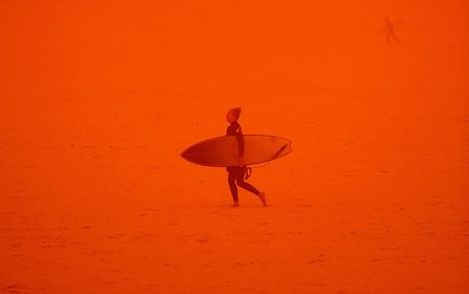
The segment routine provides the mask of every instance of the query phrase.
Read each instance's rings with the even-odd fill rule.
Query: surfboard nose
[[[293,150],[291,146],[292,144],[291,140],[289,143],[282,146],[279,151],[277,156],[275,157],[280,157],[288,154],[292,152]]]
[[[287,154],[293,151],[292,144],[291,140],[287,145],[285,152],[285,154]]]

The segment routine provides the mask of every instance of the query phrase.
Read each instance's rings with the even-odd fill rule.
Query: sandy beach
[[[469,71],[468,4],[462,1],[430,1],[423,6],[416,1],[389,4],[352,1],[345,5],[336,1],[298,2],[294,4],[242,3],[234,4],[178,2],[169,5],[147,1],[132,4],[37,1],[1,1],[0,6],[0,218],[0,293],[436,293],[469,293]],[[196,166],[182,159],[178,154],[194,142],[224,134],[226,109],[236,106],[244,108],[240,121],[245,133],[276,135],[292,139],[292,153],[263,167],[255,167],[249,182],[268,194],[268,208],[247,192],[240,191],[240,208],[232,208],[225,169]],[[396,19],[397,42],[388,45],[381,29],[385,15]]]

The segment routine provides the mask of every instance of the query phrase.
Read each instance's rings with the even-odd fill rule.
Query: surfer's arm
[[[238,128],[237,136],[239,149],[239,156],[242,157],[243,157],[244,153],[244,140],[241,127],[240,125]]]

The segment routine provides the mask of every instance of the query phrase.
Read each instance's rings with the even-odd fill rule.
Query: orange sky
[[[2,46],[0,50],[2,83],[2,89],[16,91],[24,88],[41,90],[54,88],[159,89],[177,88],[206,95],[212,93],[228,95],[237,88],[263,91],[273,83],[286,87],[293,81],[299,86],[331,84],[338,85],[396,83],[404,76],[424,75],[446,80],[454,76],[454,70],[459,78],[467,67],[467,3],[462,1],[392,1],[385,3],[374,1],[310,1],[292,3],[252,1],[223,4],[217,1],[205,1],[195,4],[190,1],[180,1],[169,4],[156,1],[140,1],[132,4],[112,1],[98,5],[91,1],[62,3],[58,1],[3,1],[0,5]],[[402,41],[400,46],[387,47],[382,33],[385,15],[397,23],[397,34]]]

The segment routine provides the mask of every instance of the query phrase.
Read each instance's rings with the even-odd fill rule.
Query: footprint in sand
[[[201,243],[202,244],[207,244],[210,238],[207,236],[201,236],[203,237],[199,237],[197,240],[197,242]]]

